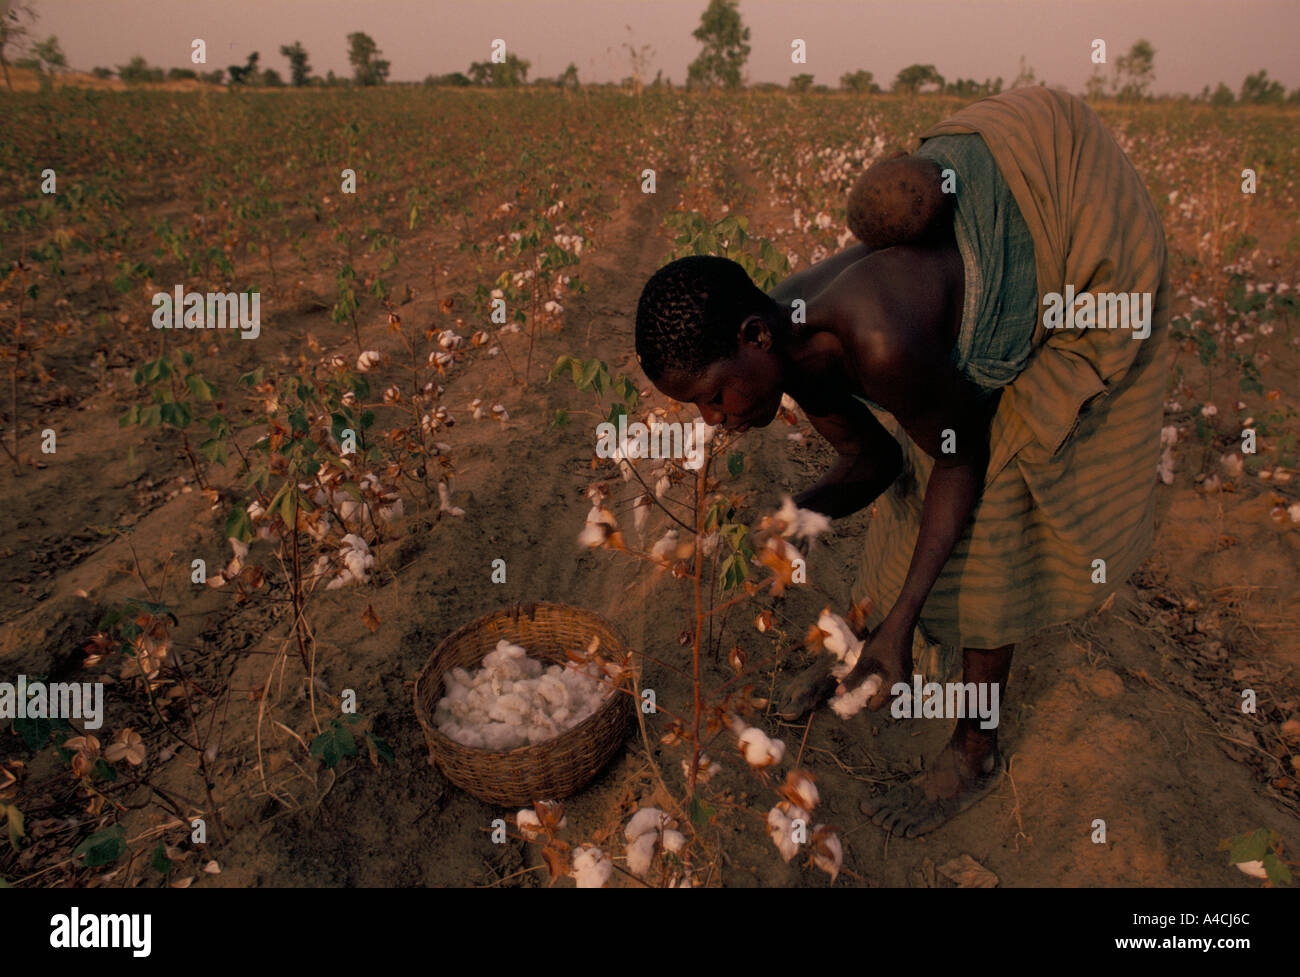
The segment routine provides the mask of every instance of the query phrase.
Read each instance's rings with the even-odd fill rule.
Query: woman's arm
[[[902,468],[902,453],[899,445],[865,405],[851,397],[845,396],[839,400],[837,409],[827,413],[825,407],[816,407],[810,412],[808,404],[800,402],[811,424],[836,449],[838,460],[817,483],[796,497],[796,505],[836,518],[847,516],[868,506],[896,479]]]

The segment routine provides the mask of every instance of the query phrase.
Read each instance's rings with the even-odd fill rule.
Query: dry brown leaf
[[[567,874],[569,869],[568,860],[563,853],[547,845],[541,850],[550,878],[550,883],[553,884],[555,880]]]
[[[968,854],[964,854],[938,867],[938,872],[955,883],[960,888],[993,888],[998,886],[999,880],[995,874],[977,862]]]
[[[362,616],[363,621],[372,633],[376,632],[380,626],[380,620],[369,602]]]

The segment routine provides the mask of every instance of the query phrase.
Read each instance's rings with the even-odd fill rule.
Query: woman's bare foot
[[[993,790],[1000,781],[1003,770],[1002,759],[997,747],[996,738],[963,733],[960,727],[929,768],[911,781],[893,788],[881,797],[863,801],[860,807],[864,813],[872,816],[873,823],[894,834],[909,838],[927,834],[962,812]]]

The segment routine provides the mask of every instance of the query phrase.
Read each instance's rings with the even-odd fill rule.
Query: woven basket
[[[457,666],[473,671],[502,638],[523,646],[532,658],[564,665],[567,651],[586,650],[593,635],[599,636],[602,656],[620,661],[629,653],[619,634],[599,616],[583,609],[560,604],[540,602],[498,610],[469,623],[441,641],[415,682],[414,707],[430,751],[430,760],[453,783],[483,801],[498,806],[523,806],[538,800],[563,798],[585,787],[617,753],[635,720],[634,699],[630,685],[612,692],[594,714],[551,740],[502,752],[469,747],[448,738],[433,725],[432,718],[437,702],[445,695],[443,677]]]

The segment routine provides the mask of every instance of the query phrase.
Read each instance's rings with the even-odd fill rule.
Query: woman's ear
[[[742,322],[739,333],[740,343],[756,346],[762,349],[770,348],[772,341],[772,333],[764,319],[758,315],[751,315]]]

